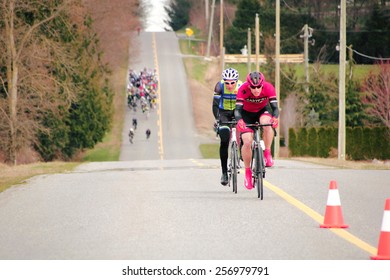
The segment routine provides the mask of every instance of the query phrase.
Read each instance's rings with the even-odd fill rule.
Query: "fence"
[[[280,54],[279,59],[280,63],[303,63],[304,61],[304,55],[302,54]],[[224,58],[224,62],[227,63],[247,63],[248,59],[248,55],[236,54],[225,54]],[[259,55],[258,57],[260,65],[261,64],[265,64],[267,61],[267,57],[264,55]],[[257,62],[256,61],[256,55],[252,55],[250,57],[250,61],[253,63]],[[274,56],[272,58],[274,61]]]

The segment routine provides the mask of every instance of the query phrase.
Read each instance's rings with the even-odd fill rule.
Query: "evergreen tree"
[[[366,117],[365,111],[366,107],[362,102],[359,90],[359,83],[352,80],[348,80],[346,90],[346,126],[353,127],[358,126],[362,126]]]
[[[368,56],[376,57],[390,57],[390,10],[376,5],[372,11],[371,17],[366,20],[364,30],[365,28],[366,32],[360,33],[352,37],[354,45],[359,46],[359,52],[366,54],[367,56],[361,56],[356,57],[356,61],[359,63],[367,63],[371,64],[375,62],[371,58],[367,57]]]
[[[312,108],[309,114],[307,119],[307,123],[306,126],[309,127],[317,127],[321,126],[321,122],[319,120],[319,114],[315,112],[314,108]]]
[[[68,128],[68,142],[61,150],[63,158],[70,158],[77,152],[86,148],[93,148],[98,142],[102,141],[104,136],[110,127],[113,110],[112,104],[113,94],[108,86],[108,81],[105,76],[110,72],[107,66],[102,63],[99,48],[99,43],[92,28],[92,21],[88,16],[84,22],[85,28],[83,32],[79,33],[76,41],[72,42],[72,48],[75,52],[74,60],[78,63],[72,76],[74,84],[78,85],[76,98],[73,101],[63,120],[66,124]]]
[[[318,113],[319,117],[318,121],[323,125],[332,125],[337,122],[338,118],[338,102],[337,85],[337,81],[336,77],[332,75],[326,76],[320,73],[315,74],[317,75],[313,75],[309,88],[309,94],[303,93],[301,101],[306,104],[305,109],[303,113],[306,118],[306,123],[307,125],[309,115],[311,110],[313,110]]]
[[[231,27],[228,28],[225,34],[224,41],[224,45],[226,49],[226,53],[239,53],[245,44],[246,46],[247,31],[249,27],[253,32],[255,25],[255,21],[256,13],[259,13],[261,8],[260,4],[258,0],[241,0],[238,4],[234,20]]]
[[[189,12],[191,8],[191,1],[189,0],[172,0],[167,8],[166,6],[165,9],[170,19],[166,21],[167,25],[171,26],[172,30],[176,31],[186,26],[189,22]]]
[[[70,159],[75,153],[86,148],[93,148],[95,144],[101,141],[110,127],[113,110],[112,106],[113,94],[109,88],[106,77],[109,73],[108,68],[102,62],[98,39],[92,29],[92,21],[90,17],[86,16],[83,22],[79,22],[79,26],[75,24],[71,30],[64,21],[54,21],[42,26],[42,30],[55,30],[61,35],[56,37],[62,47],[62,52],[71,63],[62,61],[63,57],[54,57],[51,63],[47,65],[54,77],[62,84],[66,82],[73,85],[73,97],[69,102],[69,106],[65,106],[61,102],[56,110],[56,114],[48,112],[40,123],[47,129],[40,129],[38,136],[39,141],[34,146],[44,160],[49,161],[57,159]],[[66,14],[61,19],[67,19]],[[60,87],[60,92],[66,89]]]

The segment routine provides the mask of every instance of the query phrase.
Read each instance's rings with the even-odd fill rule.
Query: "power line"
[[[286,7],[290,10],[296,13],[300,13],[300,11],[288,5],[285,0],[282,0]]]
[[[234,25],[233,24],[231,20],[227,11],[226,5],[224,5],[223,9],[224,7],[224,13],[226,16],[230,24],[230,25]]]
[[[390,58],[385,58],[375,57],[364,54],[361,53],[347,46],[347,49],[353,50],[352,51],[360,56],[375,60],[390,60]]]

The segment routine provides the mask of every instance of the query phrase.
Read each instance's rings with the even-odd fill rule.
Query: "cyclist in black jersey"
[[[227,185],[228,183],[227,163],[228,159],[228,151],[230,135],[230,127],[222,123],[230,121],[234,118],[234,111],[236,104],[236,95],[242,83],[239,79],[239,74],[237,70],[232,68],[227,68],[222,73],[222,79],[216,83],[214,90],[214,96],[212,106],[212,111],[215,118],[215,126],[218,126],[218,132],[220,139],[220,147],[219,151],[222,171],[221,182],[222,185]]]
[[[129,135],[129,140],[131,144],[133,143],[133,139],[135,135],[134,129],[132,128],[129,129],[128,137]]]
[[[146,138],[149,139],[151,134],[151,130],[149,129],[147,129],[146,132]]]

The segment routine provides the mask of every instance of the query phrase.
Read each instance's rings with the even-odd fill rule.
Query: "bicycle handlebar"
[[[246,124],[246,127],[251,127],[256,128],[268,126],[272,126],[273,125],[272,123],[266,124],[261,124],[257,122],[253,124]],[[222,122],[219,123],[219,126],[224,125],[236,125],[238,123],[235,119],[234,121],[230,121]],[[276,130],[277,129],[273,128],[274,132],[274,136],[278,135],[277,134]]]
[[[253,124],[246,124],[247,127],[261,127],[268,126],[272,126],[272,124],[271,123],[267,124],[264,124],[257,123]]]
[[[219,125],[227,125],[231,124],[236,125],[237,123],[237,121],[233,120],[235,121],[232,121],[220,122]]]

